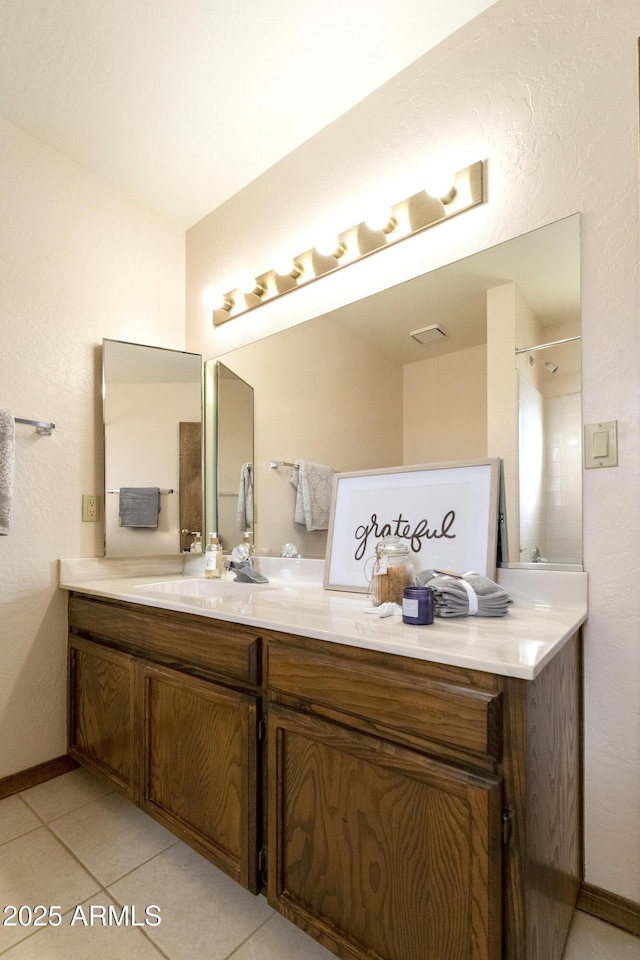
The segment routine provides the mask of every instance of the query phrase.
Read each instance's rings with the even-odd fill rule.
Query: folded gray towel
[[[426,570],[417,574],[416,581],[419,585],[432,587],[434,594],[434,611],[437,616],[444,617],[474,616],[489,617],[506,615],[511,599],[503,588],[489,578],[472,572],[459,576],[448,574],[440,574],[433,570]]]
[[[121,487],[119,497],[119,512],[120,526],[129,527],[136,527],[157,528],[160,509],[160,489],[156,487]]]

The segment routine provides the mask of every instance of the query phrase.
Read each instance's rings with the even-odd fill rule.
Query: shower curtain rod
[[[516,348],[515,353],[517,355],[534,351],[545,349],[559,345],[580,340],[582,336],[578,335],[573,337],[568,338],[524,348]]]

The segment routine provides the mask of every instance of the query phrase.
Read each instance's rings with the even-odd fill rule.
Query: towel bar
[[[55,427],[55,423],[17,417],[14,417],[14,422],[17,423],[24,424],[36,427],[36,433],[43,435],[51,435],[52,431]]]
[[[292,467],[295,465],[292,463],[280,460],[272,460],[270,463],[270,468],[275,469],[283,466]]]
[[[160,489],[160,494],[163,495],[172,494],[175,492],[174,489]],[[108,494],[119,494],[121,490],[117,489],[107,489],[106,492]]]

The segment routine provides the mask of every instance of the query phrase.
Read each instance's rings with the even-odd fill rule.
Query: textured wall
[[[51,437],[39,437],[31,427],[17,426],[14,510],[10,534],[0,540],[0,778],[66,752],[65,716],[66,664],[66,595],[57,590],[57,559],[63,557],[103,555],[103,524],[81,524],[81,494],[103,491],[100,343],[106,337],[184,348],[184,233],[131,203],[98,179],[4,124],[0,126],[0,322],[0,403],[18,416],[51,420],[57,425]]]
[[[500,0],[483,15],[393,79],[190,230],[187,236],[187,348],[212,356],[357,297],[576,212],[582,213],[584,420],[619,420],[620,467],[584,473],[584,560],[590,576],[590,619],[585,632],[586,880],[640,902],[640,647],[638,640],[640,562],[638,478],[640,474],[638,279],[638,97],[637,39],[640,32],[638,0],[537,0]],[[277,249],[306,250],[334,210],[340,228],[360,221],[361,203],[373,189],[407,197],[427,158],[445,152],[460,160],[488,157],[489,203],[214,331],[200,299],[204,287],[231,280],[241,269],[267,270]]]

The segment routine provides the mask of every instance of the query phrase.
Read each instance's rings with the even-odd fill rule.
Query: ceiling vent
[[[447,338],[448,336],[447,332],[437,324],[435,324],[412,331],[410,336],[420,343],[423,344],[431,344]]]

